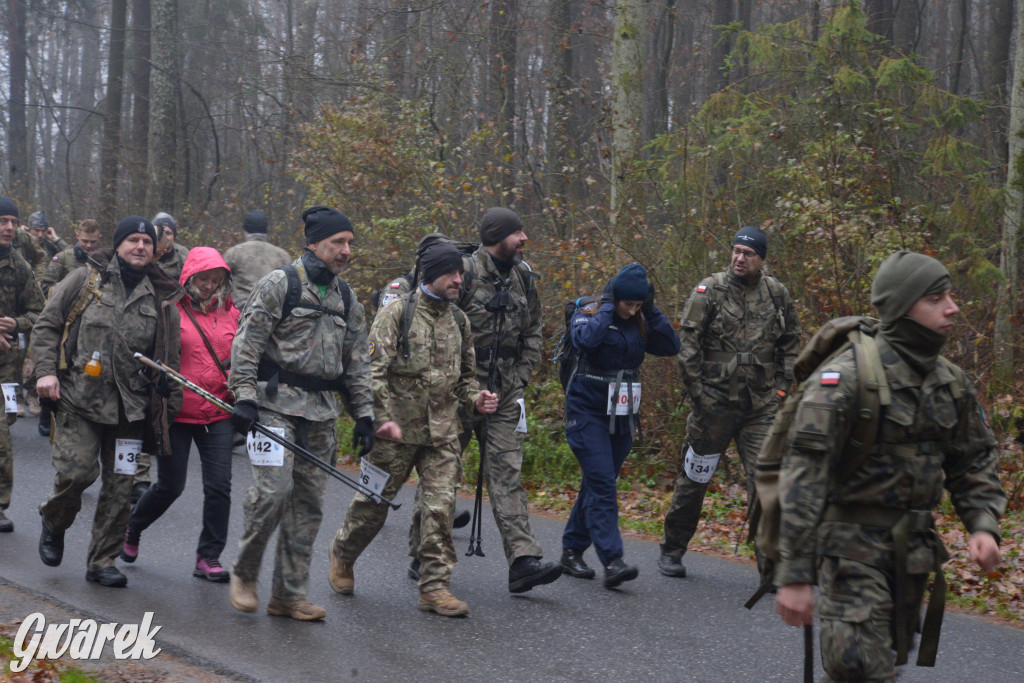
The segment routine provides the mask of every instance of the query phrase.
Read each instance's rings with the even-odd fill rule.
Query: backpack
[[[570,328],[573,318],[579,313],[590,315],[596,314],[600,307],[601,301],[601,296],[585,296],[566,303],[564,307],[564,317],[565,329],[555,348],[551,361],[557,363],[559,380],[563,390],[567,391],[580,366],[581,356],[579,352],[571,342]]]
[[[422,249],[427,245],[436,242],[447,242],[456,247],[463,256],[464,267],[470,256],[480,247],[478,243],[457,241],[441,233],[430,233],[420,241],[412,268],[383,287],[374,291],[371,295],[371,301],[374,311],[374,315],[391,301],[397,298],[402,294],[411,291],[415,286],[419,278],[419,261]],[[428,241],[428,237],[434,238]]]
[[[294,264],[288,264],[279,268],[286,274],[287,282],[287,292],[282,308],[281,320],[285,319],[296,308],[307,310],[317,310],[330,315],[341,317],[348,324],[353,307],[354,293],[350,285],[344,280],[339,279],[344,300],[345,308],[343,312],[332,309],[319,304],[301,304],[302,285],[300,276]]]

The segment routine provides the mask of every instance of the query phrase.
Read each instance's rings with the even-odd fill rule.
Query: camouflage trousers
[[[153,458],[149,453],[141,453],[139,459],[137,471],[133,481],[133,486],[141,483],[149,486],[152,482],[151,470]]]
[[[0,419],[0,510],[6,510],[10,503],[13,486],[13,447],[9,428],[17,419],[16,413],[7,413],[4,419]],[[20,355],[9,351],[0,355],[0,382],[9,383],[18,381]]]
[[[891,581],[886,573],[872,566],[843,558],[824,556],[819,559],[819,586],[816,612],[821,622],[820,628],[821,656],[823,667],[831,682],[890,682],[896,680],[894,648],[893,598]],[[909,633],[913,634],[918,623],[927,578],[927,574],[910,574],[908,578],[908,591],[904,597]]]
[[[87,568],[93,571],[113,565],[122,548],[130,511],[131,475],[115,473],[115,439],[143,439],[142,421],[128,422],[123,415],[118,425],[99,424],[76,414],[65,401],[53,417],[54,430],[51,437],[54,447],[52,459],[56,471],[53,490],[39,509],[45,525],[51,530],[57,532],[64,531],[72,525],[81,508],[83,492],[102,475],[102,480],[93,521],[92,536],[87,558]]]
[[[682,450],[683,458],[691,445],[699,455],[723,454],[731,441],[735,442],[744,471],[749,504],[755,497],[755,463],[762,444],[770,429],[778,406],[774,401],[757,410],[743,408],[727,403],[715,403],[694,409],[688,418],[686,440]],[[682,557],[697,528],[708,483],[694,482],[682,468],[675,482],[673,496],[664,520],[664,535],[661,547],[662,554]]]
[[[461,448],[456,440],[441,446],[422,446],[378,439],[373,451],[367,456],[370,462],[389,473],[390,477],[381,495],[392,500],[415,467],[420,478],[419,489],[414,516],[417,524],[418,547],[415,555],[420,561],[419,591],[424,593],[448,587],[452,571],[457,559],[451,535],[456,491],[462,476]],[[376,503],[358,493],[350,505],[344,523],[336,534],[333,550],[337,559],[346,564],[352,565],[381,529],[388,513],[388,505],[382,502]]]
[[[275,557],[272,590],[273,596],[286,600],[305,599],[308,593],[309,572],[314,542],[321,523],[324,492],[328,475],[314,465],[284,449],[284,466],[252,466],[254,483],[246,493],[243,503],[244,527],[233,572],[241,579],[251,581],[257,580],[264,552],[274,530],[279,528]],[[336,420],[311,421],[261,408],[260,421],[264,426],[284,429],[284,438],[299,444],[333,466],[337,459]]]

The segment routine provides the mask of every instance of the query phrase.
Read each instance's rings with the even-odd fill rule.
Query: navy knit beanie
[[[113,245],[114,249],[131,234],[138,233],[148,234],[151,237],[154,249],[158,241],[155,228],[150,221],[141,216],[134,215],[126,217],[119,222],[115,230],[113,237]]]
[[[621,269],[614,279],[612,287],[615,301],[644,301],[649,293],[649,286],[645,269],[641,264],[634,263],[628,265]]]
[[[766,258],[767,248],[767,237],[765,233],[758,228],[751,226],[743,226],[736,234],[733,241],[733,246],[739,244],[753,249],[762,259]]]
[[[264,211],[258,209],[250,212],[246,218],[243,225],[245,232],[250,234],[255,233],[267,234],[268,222],[268,217]]]
[[[19,214],[17,206],[13,200],[7,197],[0,197],[0,216],[12,216],[19,219]]]

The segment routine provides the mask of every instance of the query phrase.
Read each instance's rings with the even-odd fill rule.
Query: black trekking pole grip
[[[372,500],[380,500],[396,510],[401,506],[369,489],[360,482],[351,478],[303,447],[280,436],[264,425],[256,421],[252,426],[253,431],[258,432],[304,459],[322,471],[363,494]],[[160,361],[155,361],[136,351],[134,358],[141,363],[164,374],[224,411],[231,413],[233,406],[204,389]]]

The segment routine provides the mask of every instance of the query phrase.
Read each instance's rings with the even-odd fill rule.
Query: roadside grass
[[[35,683],[103,683],[101,679],[86,673],[79,669],[65,665],[58,661],[44,660],[35,660],[23,671],[16,674],[10,671],[10,662],[15,659],[13,639],[0,635],[0,658],[3,664],[2,673],[0,679],[3,683],[17,683],[21,681]]]

